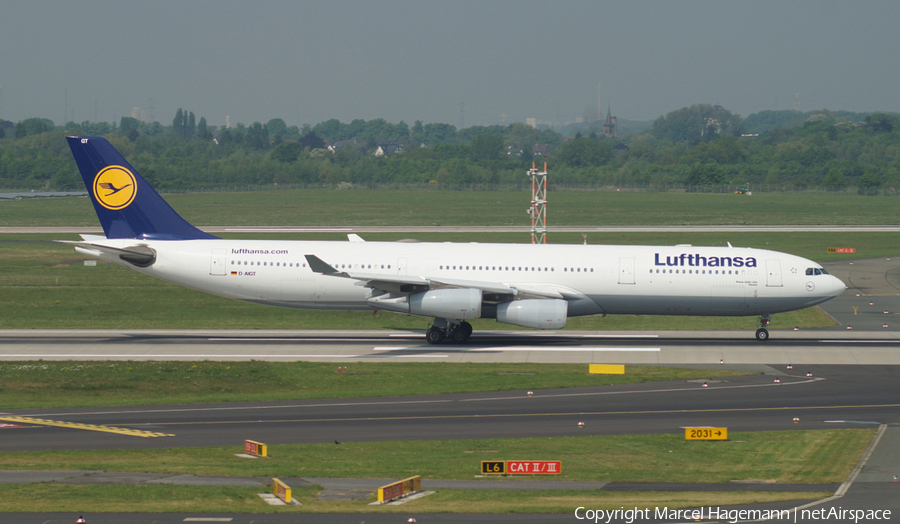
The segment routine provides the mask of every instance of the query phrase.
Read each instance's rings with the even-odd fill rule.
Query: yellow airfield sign
[[[727,440],[727,428],[723,427],[685,427],[685,440]]]

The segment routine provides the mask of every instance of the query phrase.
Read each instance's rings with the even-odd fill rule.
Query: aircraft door
[[[619,278],[618,283],[621,284],[631,285],[635,284],[634,271],[634,257],[621,257],[619,264]]]
[[[211,254],[210,269],[210,275],[217,276],[226,276],[226,250],[222,249],[214,249]]]
[[[397,275],[407,275],[407,257],[399,257],[397,261]]]
[[[767,287],[782,287],[782,280],[781,269],[779,260],[766,260],[767,283]]]

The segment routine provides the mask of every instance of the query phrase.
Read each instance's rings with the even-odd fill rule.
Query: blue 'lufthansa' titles
[[[678,266],[701,267],[757,267],[757,260],[753,257],[744,257],[738,256],[730,257],[704,256],[697,254],[691,254],[683,253],[679,255],[671,256],[666,255],[665,260],[661,260],[661,254],[655,253],[655,266]]]

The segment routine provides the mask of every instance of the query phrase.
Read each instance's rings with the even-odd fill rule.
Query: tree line
[[[170,126],[125,117],[116,122],[69,122],[59,127],[48,119],[33,118],[14,123],[0,121],[0,189],[75,190],[83,188],[63,136],[76,134],[107,137],[151,183],[164,191],[273,186],[318,186],[439,184],[448,187],[481,187],[523,184],[524,174],[534,161],[549,163],[550,183],[559,186],[636,186],[660,189],[681,188],[693,191],[730,191],[740,187],[847,190],[891,194],[900,186],[900,117],[889,113],[864,114],[826,111],[765,111],[743,118],[718,105],[698,104],[662,115],[643,131],[610,139],[602,134],[602,122],[587,124],[572,137],[522,124],[469,127],[461,130],[444,123],[391,123],[381,119],[344,122],[333,119],[315,125],[287,126],[281,118],[217,129],[191,111],[179,108]]]

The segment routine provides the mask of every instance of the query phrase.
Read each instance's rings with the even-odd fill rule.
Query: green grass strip
[[[830,430],[730,432],[728,441],[685,441],[683,432],[676,431],[670,434],[491,439],[472,439],[429,441],[344,442],[340,444],[285,444],[269,446],[269,460],[240,459],[234,455],[243,451],[242,441],[232,446],[127,450],[12,452],[0,455],[0,467],[6,470],[25,469],[63,469],[259,477],[403,478],[421,474],[423,478],[472,480],[479,474],[481,460],[562,460],[562,480],[645,482],[691,482],[726,483],[736,480],[769,480],[781,483],[839,483],[845,479],[874,435],[875,429],[836,429]]]
[[[290,513],[539,513],[572,514],[577,507],[596,509],[618,509],[622,507],[665,507],[669,509],[763,503],[787,500],[821,499],[831,494],[822,492],[656,492],[512,491],[442,490],[430,496],[398,506],[369,506],[375,497],[362,501],[329,501],[316,499],[319,489],[314,487],[292,488],[292,496],[301,502],[303,506],[270,506],[257,495],[270,490],[242,487],[133,485],[81,485],[31,484],[27,485],[0,485],[0,512],[64,512],[83,515],[89,520],[92,513],[126,512],[131,513],[185,513],[226,514],[249,513],[257,514]]]
[[[292,362],[288,363],[255,361],[247,362],[63,361],[0,362],[0,404],[6,409],[20,408],[125,405],[171,404],[325,398],[342,398],[415,395],[596,386],[671,380],[678,381],[745,374],[726,370],[679,369],[649,366],[627,366],[625,375],[588,375],[588,365],[516,363],[491,364],[430,362],[426,363],[346,363],[347,373],[336,373],[337,365],[329,363]]]
[[[235,457],[242,445],[216,447],[131,450],[17,452],[0,455],[2,469],[57,469],[237,476],[266,478],[317,477],[400,478],[418,474],[427,479],[475,479],[482,460],[533,459],[562,460],[563,475],[558,480],[728,483],[735,480],[765,480],[780,483],[838,483],[844,481],[875,433],[872,428],[798,431],[732,432],[726,442],[685,441],[681,434],[354,443],[271,445],[269,460],[249,460]],[[531,512],[572,512],[575,507],[606,508],[659,506],[684,507],[737,504],[824,497],[826,493],[752,493],[746,492],[690,493],[626,493],[570,491],[508,492],[470,490],[445,490],[397,509],[369,507],[362,501],[319,501],[317,488],[300,488],[294,494],[305,504],[300,508],[272,509],[253,498],[262,489],[182,486],[66,486],[42,484],[19,486],[0,486],[0,511],[217,511],[240,512],[304,511]]]

